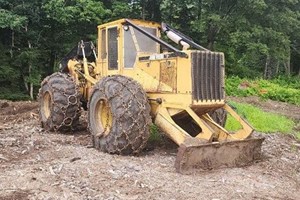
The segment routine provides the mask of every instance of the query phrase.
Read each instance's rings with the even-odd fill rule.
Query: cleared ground
[[[103,153],[91,148],[91,139],[86,129],[85,117],[81,118],[82,126],[80,130],[72,134],[65,135],[45,132],[39,125],[37,117],[37,102],[12,102],[0,101],[0,199],[186,199],[296,199],[300,199],[300,143],[293,136],[278,134],[268,134],[263,145],[263,159],[250,166],[242,168],[223,169],[201,172],[189,175],[176,174],[174,167],[175,158],[177,150],[168,140],[164,140],[158,144],[149,144],[145,151],[138,157],[111,155]],[[259,105],[269,111],[276,111],[283,106],[286,113],[290,114],[295,120],[300,114],[300,108],[279,103],[273,102],[275,106],[268,107],[259,101]]]

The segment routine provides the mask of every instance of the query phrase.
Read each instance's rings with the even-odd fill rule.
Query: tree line
[[[25,94],[34,97],[43,78],[57,70],[58,61],[80,40],[97,40],[97,25],[120,18],[136,18],[159,22],[163,21],[168,23],[190,37],[196,42],[211,50],[224,52],[226,57],[226,66],[227,74],[243,77],[262,77],[268,79],[284,74],[288,76],[300,74],[300,0],[245,0],[241,1],[235,0],[25,0],[0,0],[0,94]]]

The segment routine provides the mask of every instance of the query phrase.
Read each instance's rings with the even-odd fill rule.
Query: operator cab
[[[161,31],[165,33],[168,38],[177,44],[181,46],[184,51],[191,47],[200,50],[209,51],[191,40],[192,39],[177,31],[167,24],[163,23],[161,25],[155,22],[152,22],[140,20],[121,19],[113,22],[108,23],[98,26],[98,49],[99,55],[98,64],[103,67],[103,72],[107,68],[112,74],[114,70],[118,74],[120,69],[133,69],[138,60],[151,60],[164,59],[168,57],[174,57],[178,56],[183,57],[188,57],[183,51],[178,49],[169,44],[161,39]],[[169,55],[165,53],[166,48],[170,53]]]
[[[160,44],[156,42],[127,23],[125,19],[120,20],[98,26],[98,49],[99,55],[98,63],[104,67],[104,69],[106,65],[108,70],[116,70],[118,71],[121,66],[127,69],[133,68],[137,58],[141,55],[158,54],[160,53]],[[138,26],[138,27],[154,37],[159,38],[160,36],[159,25],[158,23],[142,21],[143,20],[132,20],[132,22]]]

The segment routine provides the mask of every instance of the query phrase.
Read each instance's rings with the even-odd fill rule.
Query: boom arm
[[[162,31],[173,41],[178,44],[180,44],[185,48],[183,49],[187,49],[191,46],[195,48],[200,50],[209,51],[209,50],[200,45],[196,43],[191,39],[186,36],[182,33],[177,30],[173,29],[172,27],[165,23],[163,23],[161,24],[162,30]]]

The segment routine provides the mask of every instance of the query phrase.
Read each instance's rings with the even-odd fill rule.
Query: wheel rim
[[[112,125],[113,118],[112,115],[111,110],[108,103],[105,99],[100,99],[97,103],[95,109],[95,118],[97,129],[100,130],[100,134],[105,136],[108,135],[111,129]]]
[[[46,119],[48,119],[51,113],[51,106],[52,108],[51,100],[51,96],[49,92],[45,92],[43,96],[43,104],[42,108],[44,112],[43,112],[45,115]]]

